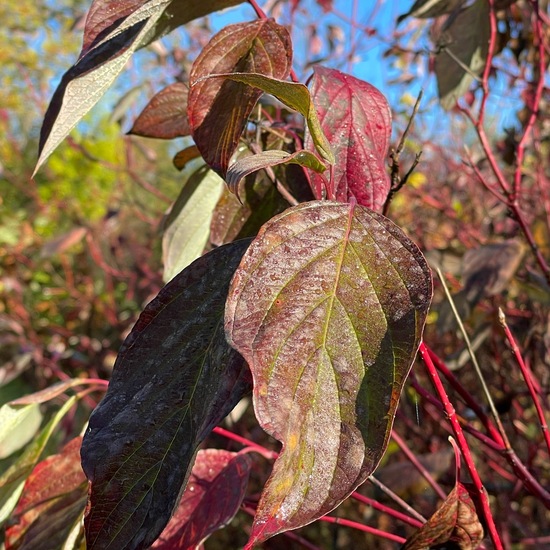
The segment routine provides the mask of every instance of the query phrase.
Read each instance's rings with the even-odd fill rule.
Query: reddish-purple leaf
[[[390,182],[386,167],[386,161],[391,133],[391,113],[385,97],[373,86],[352,76],[333,69],[316,66],[311,84],[311,93],[322,129],[330,144],[337,161],[334,167],[332,197],[337,201],[346,202],[353,196],[360,205],[366,206],[378,212],[382,211],[390,189]],[[311,173],[311,180],[315,198],[322,198],[326,186],[319,174]],[[315,148],[311,136],[308,131],[305,138],[304,147],[314,152]]]
[[[280,79],[288,77],[291,67],[292,50],[288,30],[271,20],[260,20],[250,23],[242,23],[228,26],[214,36],[195,61],[190,76],[190,87],[188,103],[188,117],[194,140],[206,162],[221,175],[225,176],[230,159],[236,148],[240,137],[245,127],[249,115],[262,92],[241,82],[226,80],[204,78],[212,74],[240,72],[252,72]]]
[[[422,550],[437,545],[442,545],[451,542],[455,543],[455,547],[461,550],[475,550],[481,543],[484,537],[484,529],[478,518],[475,505],[466,487],[458,481],[455,486],[440,507],[420,529],[405,542],[401,549],[406,550]]]
[[[189,135],[190,131],[187,119],[187,103],[188,89],[186,85],[182,83],[173,83],[156,94],[150,101],[138,117],[129,133],[146,137],[165,139],[172,139],[178,137]]]
[[[359,205],[317,201],[290,208],[265,224],[245,254],[231,284],[226,311],[226,329],[228,338],[249,363],[254,381],[254,405],[257,418],[264,429],[284,444],[260,500],[249,544],[256,544],[277,533],[302,526],[326,514],[346,498],[376,467],[386,447],[401,390],[417,350],[431,295],[431,274],[424,258],[416,246],[388,219]]]
[[[250,374],[244,361],[226,342],[223,329],[223,316],[229,283],[249,240],[232,243],[214,250],[195,261],[173,279],[145,309],[120,350],[107,394],[92,414],[82,447],[82,465],[91,484],[89,505],[85,520],[88,550],[110,548],[124,550],[148,548],[160,534],[172,515],[199,444],[250,389]]]
[[[147,2],[147,0],[94,0],[87,14],[84,32],[82,49],[79,58],[81,58],[85,55],[96,40],[100,39],[111,30],[117,26],[123,19]]]
[[[15,550],[22,548],[29,550],[57,550],[62,547],[69,534],[83,514],[86,502],[87,482],[81,467],[79,454],[82,437],[77,437],[66,445],[60,453],[49,457],[37,465],[25,483],[23,494],[13,514],[14,520],[6,531],[6,550]]]
[[[193,550],[213,532],[227,524],[236,514],[245,495],[251,464],[249,456],[216,449],[206,449],[198,452],[185,492],[174,515],[157,541],[151,547],[157,550]]]

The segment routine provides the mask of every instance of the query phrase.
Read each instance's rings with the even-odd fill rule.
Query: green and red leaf
[[[84,470],[91,483],[88,509],[85,520],[88,549],[116,548],[122,550],[149,548],[169,521],[190,471],[199,444],[250,389],[250,373],[241,356],[230,348],[225,339],[223,324],[225,301],[230,280],[250,241],[239,241],[216,249],[195,261],[163,288],[157,297],[146,307],[119,353],[107,394],[92,414],[82,447],[82,462]]]
[[[77,437],[67,444],[60,453],[46,458],[35,467],[25,484],[22,496],[13,514],[15,520],[6,531],[6,550],[15,550],[22,548],[29,550],[57,550],[62,547],[75,526],[82,518],[86,502],[87,490],[87,482],[80,464],[80,448],[82,437]]]
[[[246,125],[248,117],[262,92],[241,82],[207,77],[215,73],[253,72],[276,78],[286,78],[291,70],[292,51],[289,33],[285,28],[270,20],[261,20],[250,23],[241,23],[228,26],[213,37],[195,61],[190,76],[190,86],[188,104],[188,118],[194,140],[206,162],[223,177],[226,174],[230,159],[237,147],[239,139]]]
[[[320,66],[316,66],[311,83],[311,95],[316,108],[322,131],[327,138],[334,154],[338,161],[333,167],[332,198],[337,201],[346,202],[353,196],[359,204],[381,213],[390,189],[390,181],[386,167],[391,129],[391,112],[387,101],[381,92],[371,85],[350,75]],[[325,182],[319,174],[311,173],[312,188],[317,199],[323,198],[325,191]],[[304,145],[308,150],[314,151],[314,138],[307,132]]]
[[[310,523],[333,509],[373,472],[386,447],[401,390],[417,351],[432,292],[431,274],[424,258],[416,246],[388,219],[359,205],[321,201],[301,204],[286,211],[265,224],[243,258],[231,284],[226,311],[227,338],[249,363],[254,381],[254,406],[258,420],[266,431],[284,444],[259,503],[249,545],[258,543],[277,533]]]
[[[187,486],[174,515],[159,538],[151,547],[156,550],[193,550],[213,532],[227,524],[236,514],[245,495],[251,466],[250,456],[217,449],[206,449],[198,452]]]

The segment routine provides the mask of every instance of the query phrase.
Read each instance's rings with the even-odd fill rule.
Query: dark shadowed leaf
[[[257,88],[273,96],[290,108],[297,111],[306,118],[307,125],[316,148],[320,155],[330,164],[334,164],[335,160],[332,150],[320,126],[316,110],[310,96],[309,90],[303,84],[286,81],[274,78],[267,77],[261,74],[249,73],[238,73],[223,75],[224,74],[213,75],[209,76],[214,79],[229,79],[235,81],[244,83]]]
[[[487,58],[490,34],[489,3],[485,0],[476,0],[474,4],[461,11],[456,17],[450,18],[439,39],[437,45],[438,52],[435,58],[434,68],[437,79],[439,97],[443,108],[448,110],[453,108],[458,100],[469,88],[474,79],[482,73]]]
[[[150,101],[138,117],[129,133],[146,137],[165,139],[169,139],[189,135],[190,131],[187,119],[187,103],[188,89],[186,85],[182,83],[173,83],[156,94]]]
[[[87,482],[80,464],[80,448],[82,437],[77,437],[66,445],[60,453],[49,457],[37,465],[25,483],[23,493],[14,513],[15,522],[6,530],[6,550],[16,550],[20,548],[27,550],[59,550],[83,515],[87,497]]]
[[[236,160],[230,167],[225,178],[229,188],[233,193],[238,194],[238,189],[240,181],[250,174],[259,170],[281,164],[292,163],[307,167],[317,172],[323,172],[328,168],[313,153],[304,150],[293,153],[292,154],[281,150],[268,150]]]
[[[261,91],[241,83],[228,80],[204,78],[214,73],[255,72],[277,78],[286,78],[290,72],[292,53],[290,38],[287,30],[272,20],[261,20],[250,23],[242,23],[228,26],[212,38],[193,64],[190,76],[190,87],[188,105],[188,117],[194,140],[206,162],[221,175],[225,176],[230,159],[237,147],[239,139],[246,125],[248,116],[261,95]]]
[[[231,285],[226,311],[226,329],[228,338],[250,364],[254,381],[254,405],[257,418],[264,429],[284,444],[260,500],[249,544],[257,543],[277,533],[307,524],[330,511],[349,495],[376,467],[386,447],[401,390],[416,353],[431,296],[431,275],[423,256],[414,244],[387,218],[358,205],[316,201],[290,208],[265,224],[245,255]]]
[[[316,65],[311,84],[311,93],[319,118],[322,130],[326,136],[338,161],[334,166],[333,185],[335,200],[345,202],[351,197],[355,197],[358,203],[380,212],[386,201],[390,187],[390,182],[386,167],[388,150],[391,133],[391,113],[385,97],[372,85],[342,72]],[[322,198],[325,185],[319,174],[311,173],[311,180],[316,198]],[[312,137],[307,132],[304,145],[308,149],[313,150]]]
[[[240,238],[255,236],[263,224],[277,214],[289,207],[288,202],[281,197],[272,181],[264,174],[260,172],[246,178],[238,198],[226,188],[225,188],[212,216],[210,240],[213,245],[218,246]]]
[[[210,234],[210,226],[212,215],[224,187],[224,182],[214,171],[203,165],[188,178],[166,221],[162,242],[164,271],[163,276],[165,281],[169,281],[203,253]]]
[[[39,157],[35,169],[35,173],[63,140],[82,118],[100,99],[121,72],[134,51],[175,28],[201,16],[241,3],[242,0],[158,0],[96,0],[93,4],[86,24],[83,49],[78,61],[63,77],[51,101],[45,116],[40,136]]]
[[[459,9],[467,0],[416,0],[410,10],[406,13],[398,17],[397,21],[398,25],[401,21],[410,16],[420,18],[429,18],[436,17],[447,14]]]
[[[60,409],[56,412],[48,423],[27,447],[14,463],[0,476],[0,526],[4,524],[17,504],[27,478],[30,474],[38,461],[56,427],[62,419],[77,401],[77,396],[73,396],[66,401]]]
[[[462,550],[476,550],[484,538],[484,531],[477,514],[475,505],[466,487],[458,481],[454,488],[440,507],[422,527],[406,541],[401,550],[422,550],[452,542],[455,548]]]
[[[249,456],[216,449],[206,449],[198,452],[188,483],[177,510],[158,540],[151,547],[157,550],[193,550],[213,532],[227,524],[238,511],[246,490],[251,464]]]
[[[153,543],[165,527],[179,499],[199,444],[250,388],[250,374],[244,361],[226,342],[223,329],[223,316],[229,281],[250,241],[239,241],[216,249],[195,261],[163,288],[159,294],[145,309],[120,350],[106,397],[92,414],[82,447],[82,465],[91,485],[88,510],[85,519],[88,549],[146,549]]]

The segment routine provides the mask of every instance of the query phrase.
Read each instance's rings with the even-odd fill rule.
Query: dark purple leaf
[[[245,495],[251,464],[249,456],[216,449],[206,449],[198,452],[185,492],[174,515],[159,538],[151,547],[156,550],[193,550],[216,530],[227,524],[236,514]]]
[[[176,506],[199,444],[250,388],[250,373],[242,358],[230,348],[225,339],[222,322],[229,281],[250,241],[239,241],[216,249],[195,261],[163,288],[157,297],[145,309],[119,352],[107,394],[92,414],[82,447],[82,465],[91,484],[89,506],[85,520],[88,550],[113,548],[123,550],[148,548],[162,532]]]
[[[240,137],[246,125],[248,117],[262,92],[241,82],[226,80],[205,78],[212,74],[240,72],[252,72],[280,79],[287,77],[290,71],[292,52],[290,38],[287,30],[272,20],[261,20],[250,23],[241,23],[228,26],[212,38],[193,64],[190,76],[190,87],[188,103],[188,117],[194,140],[206,162],[224,177],[231,157],[235,151]]]
[[[344,203],[354,196],[359,204],[380,212],[383,208],[390,189],[390,182],[386,167],[386,161],[391,133],[391,113],[385,97],[373,86],[352,76],[333,69],[316,66],[311,85],[311,93],[322,129],[330,144],[337,161],[334,166],[333,185],[333,199]],[[311,173],[311,179],[315,198],[322,198],[325,190],[325,184],[319,174]],[[311,135],[308,131],[305,138],[305,149],[315,150]]]
[[[172,139],[177,137],[189,135],[190,131],[187,119],[187,103],[188,89],[186,85],[182,83],[175,83],[168,86],[156,94],[150,101],[138,117],[129,133],[146,137],[165,139]]]
[[[230,287],[226,311],[226,329],[228,338],[249,363],[254,381],[254,405],[257,418],[266,431],[284,444],[260,500],[249,544],[256,544],[277,533],[307,524],[332,510],[372,473],[386,448],[401,390],[417,350],[432,291],[430,270],[418,248],[388,219],[359,205],[317,201],[290,208],[265,224],[243,258]]]

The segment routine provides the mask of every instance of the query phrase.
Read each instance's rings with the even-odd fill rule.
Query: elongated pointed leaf
[[[48,423],[26,448],[16,462],[9,467],[0,477],[0,526],[4,524],[17,504],[20,497],[26,480],[32,471],[39,459],[56,427],[62,419],[77,401],[77,396],[73,396],[66,401],[63,405],[55,414]]]
[[[213,79],[222,78],[244,83],[257,88],[273,96],[290,108],[297,111],[305,117],[311,137],[316,148],[320,155],[330,164],[335,164],[335,158],[332,150],[330,144],[324,134],[318,119],[317,114],[308,89],[302,84],[287,81],[269,77],[261,74],[236,72],[232,74],[214,74],[209,76]]]
[[[165,139],[171,139],[177,137],[189,135],[190,131],[187,119],[187,100],[188,90],[187,86],[182,83],[175,83],[166,87],[155,95],[150,101],[138,117],[129,133],[146,137]]]
[[[223,180],[212,170],[207,167],[203,166],[190,176],[172,209],[167,221],[167,226],[162,239],[164,271],[163,277],[165,281],[169,281],[203,253],[210,234],[210,227],[213,211],[221,195],[224,184]]]
[[[361,206],[321,201],[302,204],[289,209],[266,224],[245,255],[231,285],[226,312],[227,337],[249,362],[254,381],[254,406],[258,420],[265,430],[284,444],[260,500],[249,544],[257,543],[277,533],[302,526],[329,512],[351,493],[374,470],[386,447],[401,390],[416,353],[431,296],[431,275],[423,256],[414,244],[388,219]]]
[[[489,3],[485,0],[478,0],[462,11],[448,23],[449,25],[442,34],[438,42],[438,52],[435,58],[434,68],[437,79],[439,95],[442,107],[448,110],[453,108],[458,100],[469,88],[476,77],[482,73],[487,59],[490,37]]]
[[[111,549],[123,550],[148,548],[162,532],[177,504],[199,444],[250,388],[248,368],[241,357],[226,344],[223,329],[224,307],[229,281],[250,241],[239,241],[214,250],[197,260],[172,280],[146,308],[120,350],[106,397],[92,414],[82,447],[82,465],[91,485],[88,510],[85,520],[88,550]]]
[[[39,148],[39,157],[35,169],[35,173],[51,154],[82,118],[99,100],[114,81],[134,52],[154,40],[191,20],[225,8],[239,4],[242,0],[158,0],[95,0],[90,11],[85,28],[83,48],[78,61],[63,77],[51,101],[45,116],[41,132]]]
[[[281,164],[292,163],[307,167],[318,172],[324,172],[327,168],[313,153],[304,150],[293,153],[292,154],[281,150],[270,150],[242,158],[234,162],[227,172],[226,179],[229,188],[233,193],[238,194],[238,187],[243,178],[256,171]]]
[[[20,548],[27,550],[58,550],[62,547],[76,522],[82,519],[86,502],[87,483],[80,464],[80,448],[82,437],[77,437],[67,444],[60,453],[47,458],[36,466],[25,484],[22,496],[14,513],[15,520],[6,531],[6,550],[16,550]]]
[[[227,524],[237,512],[244,497],[251,466],[250,456],[217,449],[208,449],[199,451],[185,491],[175,514],[157,541],[151,547],[157,550],[193,550],[216,530]]]
[[[390,181],[386,166],[391,130],[391,112],[386,99],[375,87],[352,76],[333,69],[316,66],[311,83],[311,93],[319,118],[322,131],[327,137],[331,147],[338,161],[334,166],[333,179],[333,199],[346,203],[353,196],[360,205],[366,206],[378,212],[382,211],[390,189]],[[325,185],[319,174],[311,173],[312,187],[317,199],[323,198]],[[314,149],[315,141],[311,133],[306,133],[304,147],[310,150]]]
[[[108,36],[97,43],[64,75],[51,101],[45,116],[40,135],[39,156],[35,170],[35,173],[49,156],[83,117],[97,102],[114,81],[134,52],[148,36],[166,7],[173,0],[150,0],[123,20]]]
[[[287,78],[291,68],[292,49],[288,30],[271,20],[261,20],[250,23],[241,23],[228,26],[212,38],[193,64],[190,76],[190,87],[188,103],[188,117],[194,140],[206,162],[223,177],[226,173],[230,159],[237,147],[239,139],[246,125],[248,117],[262,92],[240,82],[204,78],[214,73],[256,72],[277,78]]]

